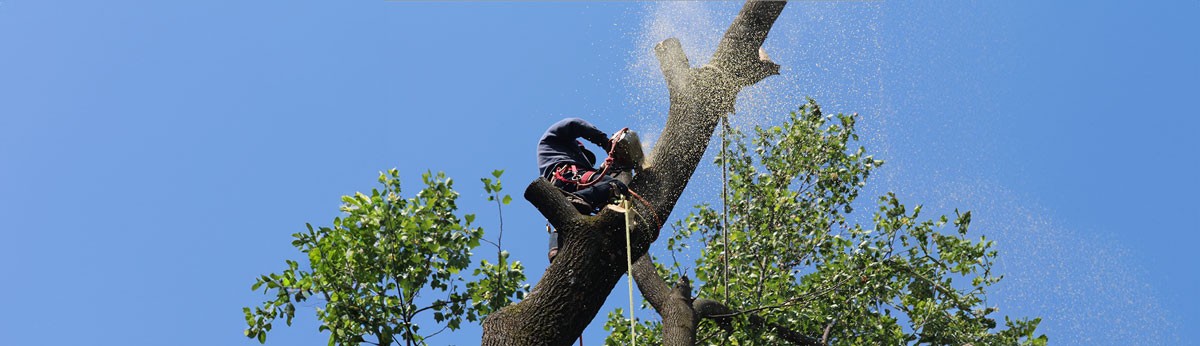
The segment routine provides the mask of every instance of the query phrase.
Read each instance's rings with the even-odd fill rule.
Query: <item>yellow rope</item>
[[[625,210],[625,223],[627,254],[627,263],[628,281],[630,308],[629,310],[630,318],[630,330],[631,346],[636,346],[635,337],[634,300],[633,295],[632,258],[630,235],[632,226],[631,209],[631,205],[628,198],[622,198],[622,206]]]
[[[722,234],[723,242],[722,250],[724,298],[726,304],[729,304],[729,285],[728,274],[729,270],[728,257],[728,179],[727,175],[728,171],[728,165],[727,148],[728,146],[727,133],[730,127],[728,120],[728,115],[722,115],[722,121],[723,125],[721,134],[722,144],[721,152],[722,172],[722,205],[723,209],[722,218]]]

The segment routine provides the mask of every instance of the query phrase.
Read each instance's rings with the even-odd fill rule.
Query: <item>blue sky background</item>
[[[536,173],[533,146],[545,127],[564,116],[584,116],[609,132],[630,125],[652,140],[665,119],[665,94],[648,47],[664,37],[679,36],[694,63],[702,63],[740,4],[734,3],[532,3],[24,1],[0,1],[0,275],[7,314],[0,315],[0,338],[12,345],[249,345],[240,309],[265,297],[248,289],[255,276],[282,268],[284,259],[298,258],[289,237],[306,223],[327,224],[337,215],[338,196],[372,188],[378,171],[397,166],[413,192],[424,170],[441,170],[455,178],[463,212],[476,213],[491,237],[497,228],[478,178],[504,168],[507,192],[519,198],[505,210],[506,245],[535,281],[546,265],[542,219],[519,195]],[[741,128],[771,123],[811,95],[832,112],[860,112],[866,147],[889,162],[873,180],[868,196],[890,191],[935,210],[974,209],[976,229],[1001,243],[1001,271],[1009,275],[991,297],[1005,315],[1045,317],[1042,331],[1062,345],[1196,344],[1200,285],[1196,258],[1200,186],[1196,179],[1200,124],[1194,104],[1200,68],[1196,35],[1200,1],[1046,3],[1042,2],[881,1],[877,2],[799,2],[788,5],[766,45],[784,73],[744,92],[733,123]],[[291,329],[278,326],[267,342],[273,345],[324,344],[309,308]],[[702,167],[681,204],[703,201],[720,187],[713,167]],[[435,344],[476,345],[480,331],[474,326],[430,340]],[[585,344],[598,345],[605,334],[597,322],[585,332]],[[608,299],[613,308],[625,301],[623,281]]]

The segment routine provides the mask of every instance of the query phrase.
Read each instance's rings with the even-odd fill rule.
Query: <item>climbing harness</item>
[[[558,181],[568,184],[575,185],[579,188],[584,188],[593,185],[600,180],[598,177],[603,175],[604,172],[599,173],[597,171],[585,170],[580,175],[580,169],[574,164],[563,164],[554,171],[553,176]]]
[[[556,180],[566,183],[576,185],[581,189],[591,186],[601,181],[600,177],[608,174],[610,169],[615,165],[617,156],[621,156],[621,165],[632,167],[639,165],[642,158],[636,151],[627,149],[618,154],[619,146],[635,146],[639,144],[636,134],[626,127],[618,131],[611,140],[607,156],[599,171],[587,170],[580,174],[580,169],[575,164],[566,164],[555,169],[553,176]]]
[[[601,181],[601,177],[606,176],[615,164],[623,168],[640,167],[643,158],[640,150],[636,150],[632,148],[640,148],[640,144],[635,133],[624,127],[613,136],[606,159],[599,171],[585,170],[580,174],[581,169],[573,164],[565,164],[555,169],[553,175],[555,180],[568,184],[574,185],[579,189],[589,187]],[[634,314],[634,309],[632,265],[632,254],[631,233],[633,226],[632,212],[637,212],[632,209],[631,197],[637,200],[649,210],[655,226],[660,229],[663,225],[657,212],[651,203],[635,191],[627,188],[627,194],[621,196],[619,200],[620,206],[624,211],[629,302],[630,336],[630,346],[636,346],[636,320]],[[547,223],[547,232],[553,232],[551,227]],[[582,346],[582,337],[579,342]]]

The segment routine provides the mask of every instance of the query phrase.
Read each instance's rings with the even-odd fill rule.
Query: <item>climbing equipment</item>
[[[641,145],[636,133],[624,127],[612,137],[607,157],[599,171],[586,170],[581,174],[579,168],[573,164],[566,164],[554,169],[553,178],[561,182],[575,185],[581,189],[591,186],[603,180],[599,178],[609,173],[610,169],[626,169],[641,168],[644,157],[641,149]],[[636,346],[636,320],[634,314],[634,309],[632,265],[632,254],[631,233],[633,226],[632,212],[631,197],[637,200],[649,210],[654,222],[655,227],[661,228],[663,225],[653,205],[632,189],[627,189],[628,194],[620,196],[619,202],[625,219],[625,233],[629,298],[630,330],[630,345]],[[547,231],[553,233],[552,228],[547,223]]]
[[[635,326],[636,324],[634,316],[633,282],[632,269],[632,263],[631,242],[630,238],[632,225],[631,213],[629,213],[631,207],[628,198],[622,198],[622,207],[628,212],[625,213],[625,230],[627,266],[629,297],[630,331],[631,345],[636,346],[635,336],[636,332]]]
[[[722,229],[723,245],[722,249],[724,297],[727,304],[729,299],[729,285],[728,274],[729,270],[728,259],[728,171],[728,160],[727,153],[728,141],[727,137],[730,126],[728,120],[728,115],[722,115],[722,121],[723,125],[721,134],[722,144],[721,160],[722,164]]]
[[[556,168],[553,175],[556,180],[566,183],[576,185],[581,189],[594,185],[615,166],[623,168],[640,167],[643,159],[640,142],[636,133],[628,128],[621,128],[610,140],[609,150],[606,158],[599,171],[587,170],[580,174],[580,169],[575,164],[566,164]]]
[[[641,167],[644,156],[639,138],[636,132],[632,131],[627,128],[624,128],[615,134],[610,141],[609,157],[614,158],[609,164],[614,164],[618,167],[627,168]]]

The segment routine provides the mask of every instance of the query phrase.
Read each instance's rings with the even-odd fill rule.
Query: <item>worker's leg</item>
[[[576,191],[575,194],[583,199],[594,208],[600,208],[608,204],[611,199],[615,196],[616,192],[613,182],[617,180],[609,176],[601,176],[599,181],[589,187]]]
[[[549,248],[548,259],[552,262],[556,256],[559,250],[559,242],[560,244],[559,234],[556,230],[548,226],[549,234]]]

